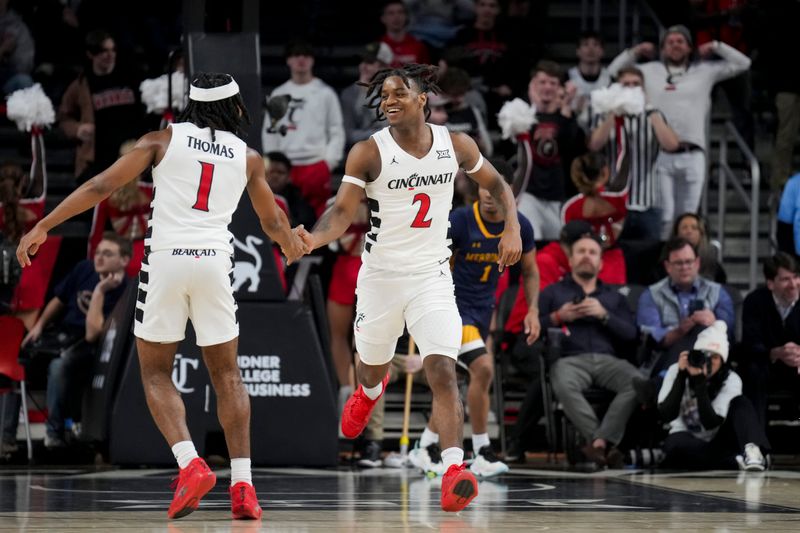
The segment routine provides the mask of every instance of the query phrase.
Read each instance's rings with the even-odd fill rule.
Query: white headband
[[[211,88],[200,88],[194,85],[190,85],[189,96],[191,100],[202,102],[210,102],[225,99],[233,96],[239,93],[239,85],[231,78],[230,82],[224,85]]]

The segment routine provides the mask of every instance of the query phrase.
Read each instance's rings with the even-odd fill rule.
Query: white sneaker
[[[409,453],[408,458],[412,465],[420,469],[429,477],[440,476],[444,474],[444,467],[441,458],[441,453],[438,444],[434,443],[424,448],[419,448],[419,441],[417,441],[414,448]]]
[[[746,443],[743,456],[737,456],[737,461],[739,464],[740,468],[746,471],[764,471],[766,468],[766,461],[759,447],[753,443]]]
[[[390,452],[383,460],[383,465],[388,468],[393,468],[397,469],[404,468],[408,462],[407,458],[405,458],[400,454],[396,452]]]
[[[481,448],[476,455],[470,469],[472,473],[479,477],[486,478],[498,475],[509,471],[509,467],[497,458],[491,446],[488,445]]]

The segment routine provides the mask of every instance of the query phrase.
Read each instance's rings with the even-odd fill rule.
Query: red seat
[[[0,374],[5,375],[13,381],[20,382],[26,435],[28,457],[29,463],[32,459],[32,446],[30,434],[30,427],[28,418],[27,397],[25,378],[25,370],[18,360],[21,344],[25,334],[25,328],[23,322],[16,317],[5,315],[0,317]],[[2,392],[11,392],[7,390]]]

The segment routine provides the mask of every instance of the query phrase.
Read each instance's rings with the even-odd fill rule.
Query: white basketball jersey
[[[448,233],[455,177],[459,167],[449,132],[445,127],[428,124],[433,134],[433,143],[427,155],[419,159],[405,152],[394,140],[388,127],[372,135],[379,149],[381,160],[381,171],[376,180],[367,183],[365,188],[370,212],[370,231],[365,238],[365,247],[362,259],[364,264],[383,269],[398,271],[432,269],[447,260],[451,254]]]
[[[209,127],[201,129],[191,123],[176,123],[171,125],[172,138],[163,158],[153,169],[154,197],[151,205],[153,209],[144,244],[151,251],[179,248],[214,249],[233,253],[232,236],[228,228],[243,191],[247,184],[246,163],[246,144],[231,132],[215,130],[215,141],[212,141]]]

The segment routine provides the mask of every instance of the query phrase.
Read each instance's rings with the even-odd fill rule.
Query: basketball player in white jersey
[[[199,73],[192,82],[188,105],[176,123],[163,130],[141,136],[133,150],[73,192],[21,240],[16,256],[25,267],[53,227],[101,202],[114,191],[152,166],[155,193],[145,241],[146,253],[140,273],[134,332],[148,407],[158,427],[171,447],[181,470],[168,516],[176,519],[195,511],[201,498],[214,486],[217,477],[197,454],[186,425],[184,404],[170,377],[178,343],[184,338],[187,318],[191,319],[218,400],[218,413],[231,459],[231,501],[233,518],[259,519],[262,512],[252,485],[250,466],[250,402],[237,365],[238,327],[232,288],[232,235],[227,228],[245,187],[265,233],[280,245],[289,262],[308,251],[300,237],[292,231],[282,210],[278,208],[267,182],[262,157],[240,138],[250,120],[235,81],[227,74]]]
[[[454,178],[460,166],[480,185],[490,191],[503,212],[506,225],[499,246],[499,268],[516,263],[521,257],[520,229],[512,191],[490,163],[485,162],[474,141],[464,134],[448,132],[446,128],[426,123],[427,91],[436,92],[436,68],[428,65],[408,65],[403,68],[380,70],[367,85],[367,96],[381,120],[385,115],[390,125],[352,148],[347,158],[346,173],[333,206],[324,213],[311,234],[301,230],[301,235],[312,250],[326,244],[346,231],[366,192],[371,218],[357,284],[357,304],[354,335],[361,362],[358,369],[360,386],[346,403],[342,417],[342,433],[354,439],[366,426],[374,405],[384,391],[396,343],[406,324],[418,346],[433,395],[432,419],[440,430],[442,457],[446,472],[442,482],[441,507],[446,511],[461,511],[477,494],[477,481],[463,463],[463,411],[456,383],[455,363],[461,342],[461,320],[456,305],[449,261],[448,218],[452,203]]]

